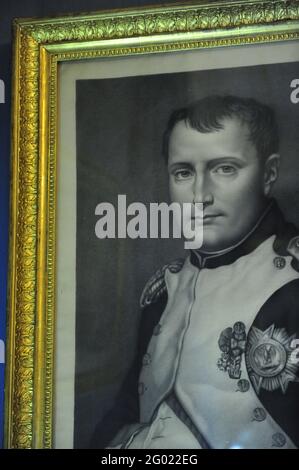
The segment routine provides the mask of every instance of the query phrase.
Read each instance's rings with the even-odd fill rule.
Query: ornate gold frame
[[[6,376],[6,447],[23,448],[50,448],[52,444],[52,420],[55,308],[55,232],[57,109],[57,64],[62,61],[124,55],[157,53],[196,48],[205,48],[299,39],[299,0],[241,1],[197,2],[183,5],[133,10],[111,11],[50,19],[17,19],[14,24],[15,45],[14,56],[12,163],[9,295],[7,356],[9,360]]]

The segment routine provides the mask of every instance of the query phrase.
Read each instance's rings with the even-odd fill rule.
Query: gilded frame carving
[[[240,1],[197,2],[183,5],[133,10],[111,11],[50,19],[21,19],[14,22],[14,55],[12,162],[10,252],[8,323],[8,364],[6,378],[6,447],[21,448],[52,448],[52,422],[55,307],[55,228],[57,113],[57,63],[63,61],[122,55],[157,53],[196,48],[206,48],[299,39],[299,4],[297,0]]]

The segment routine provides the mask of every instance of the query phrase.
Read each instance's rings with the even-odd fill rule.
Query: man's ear
[[[267,197],[270,193],[273,185],[277,179],[278,178],[280,162],[280,155],[278,154],[271,154],[267,159],[265,162],[264,169],[264,193]]]

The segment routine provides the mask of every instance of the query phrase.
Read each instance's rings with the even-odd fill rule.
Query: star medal
[[[273,323],[270,327],[263,331],[255,327],[252,328],[248,335],[245,357],[248,374],[257,393],[262,389],[272,391],[280,389],[285,393],[290,382],[298,380],[296,376],[299,368],[299,363],[294,363],[291,358],[293,350],[291,344],[296,335],[289,336],[284,328],[276,328]]]

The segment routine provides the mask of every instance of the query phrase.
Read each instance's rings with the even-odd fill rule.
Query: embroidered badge
[[[247,347],[245,357],[248,374],[257,393],[262,389],[273,391],[280,388],[284,394],[286,392],[289,382],[298,381],[296,374],[299,368],[299,364],[291,360],[291,356],[293,351],[291,344],[296,335],[289,336],[284,328],[276,328],[273,323],[270,327],[263,331],[253,326],[248,336]]]
[[[233,328],[229,327],[223,330],[219,338],[218,343],[219,347],[222,352],[221,356],[217,362],[218,368],[223,371],[228,372],[230,378],[237,379],[241,378],[241,365],[242,355],[245,351],[246,339],[245,324],[242,322],[236,322],[233,326]]]

